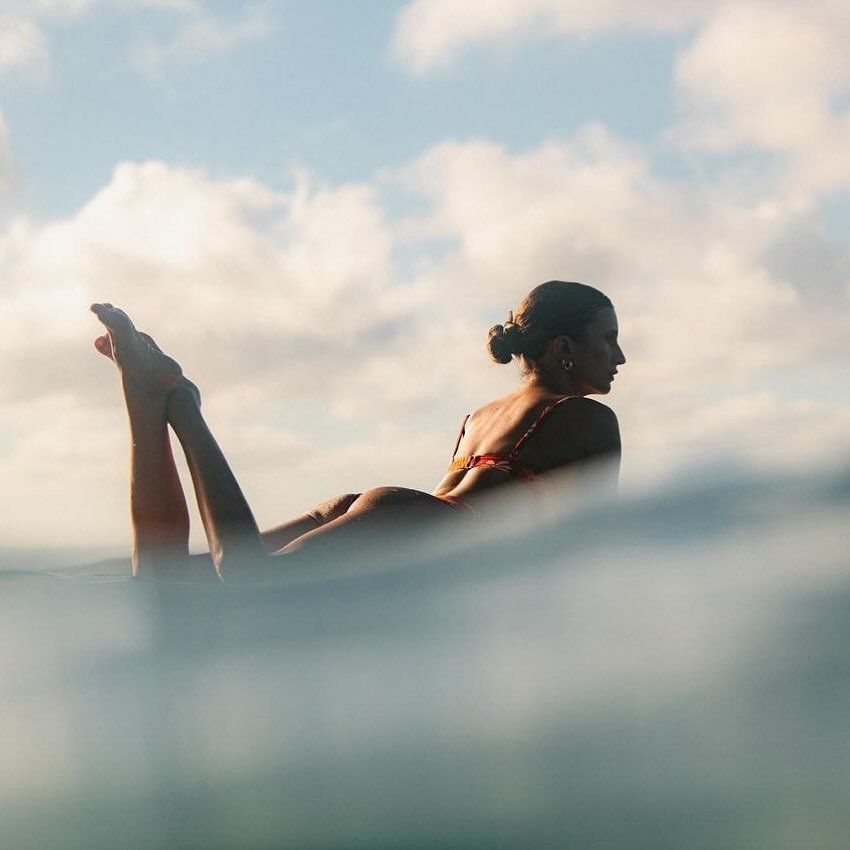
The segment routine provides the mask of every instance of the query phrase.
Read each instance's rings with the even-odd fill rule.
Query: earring
[[[565,359],[561,361],[561,366],[564,371],[568,372],[572,370],[574,365],[572,359]]]

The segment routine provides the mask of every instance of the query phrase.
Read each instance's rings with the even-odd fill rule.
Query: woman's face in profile
[[[622,365],[627,361],[618,343],[618,323],[614,308],[604,308],[597,311],[581,339],[573,342],[573,364],[572,377],[577,389],[583,394],[606,394],[610,391],[612,382],[618,366]]]

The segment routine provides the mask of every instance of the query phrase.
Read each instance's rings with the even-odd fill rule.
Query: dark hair
[[[598,290],[585,284],[553,280],[535,287],[525,298],[515,314],[511,313],[504,325],[496,325],[489,329],[487,346],[492,359],[499,363],[509,363],[513,356],[524,356],[532,361],[544,354],[546,342],[558,336],[564,335],[580,338],[598,310],[612,306],[610,299]]]

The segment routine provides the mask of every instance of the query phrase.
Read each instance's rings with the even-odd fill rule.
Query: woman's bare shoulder
[[[581,419],[597,424],[616,423],[617,419],[615,412],[609,407],[601,402],[586,396],[574,396],[566,398],[563,403],[558,405],[554,412],[555,414],[562,412],[572,417],[577,416]]]
[[[522,405],[519,393],[515,391],[502,396],[488,401],[480,406],[473,409],[468,418],[469,423],[486,421],[497,415],[501,414],[509,410],[513,410]]]
[[[599,454],[618,453],[620,449],[620,439],[619,426],[616,414],[610,407],[598,401],[583,396],[569,397],[554,408],[543,425],[541,436],[549,446],[569,449],[571,455],[577,450],[585,457]]]

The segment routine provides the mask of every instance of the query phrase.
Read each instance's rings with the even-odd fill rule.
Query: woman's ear
[[[573,340],[569,336],[564,335],[553,338],[550,342],[550,350],[555,358],[558,360],[570,358],[574,355],[575,351]]]

